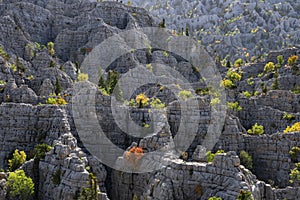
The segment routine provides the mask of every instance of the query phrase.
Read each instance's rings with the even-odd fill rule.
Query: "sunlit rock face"
[[[280,0],[274,1],[246,0],[242,1],[226,0],[201,1],[183,0],[158,0],[150,1],[132,0],[131,4],[143,7],[149,11],[154,16],[159,16],[160,20],[165,19],[167,28],[172,30],[176,30],[179,34],[186,31],[188,26],[190,35],[195,36],[212,54],[221,56],[222,59],[226,57],[233,61],[240,57],[245,59],[249,59],[253,56],[260,56],[269,51],[279,49],[293,45],[299,44],[299,29],[300,23],[299,19],[300,7],[300,2],[291,0],[287,1]]]

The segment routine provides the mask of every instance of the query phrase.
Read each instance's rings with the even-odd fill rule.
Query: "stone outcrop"
[[[212,196],[222,197],[222,199],[236,199],[241,190],[247,191],[251,191],[254,199],[281,199],[279,198],[293,199],[299,194],[299,190],[294,188],[278,189],[274,189],[269,185],[256,179],[256,178],[251,172],[240,165],[240,160],[234,152],[229,152],[226,154],[217,155],[212,163],[185,162],[181,160],[172,160],[169,166],[156,173],[142,174],[130,174],[115,172],[112,177],[113,188],[118,188],[119,193],[113,192],[113,199],[130,199],[136,196],[142,199],[207,199]]]
[[[52,84],[50,79],[45,79],[42,84],[39,91],[39,95],[42,96],[48,96],[52,93],[55,93],[55,89],[53,85]]]
[[[179,0],[167,1],[155,0],[150,2],[138,0],[132,0],[131,2],[150,11],[153,16],[160,16],[160,23],[164,18],[168,29],[174,30],[180,34],[185,34],[187,26],[189,30],[189,34],[195,36],[200,40],[202,45],[206,46],[208,51],[216,56],[220,56],[223,60],[227,55],[231,61],[241,57],[248,60],[253,56],[259,57],[271,50],[280,49],[288,46],[288,44],[294,45],[299,43],[299,31],[296,31],[299,27],[299,2],[293,1],[275,1],[271,2],[255,0],[247,1],[220,0],[214,1],[195,1],[187,0],[183,1]],[[246,53],[249,53],[249,57],[246,57]],[[287,35],[291,35],[288,39]]]
[[[20,2],[14,1],[3,1],[0,6],[2,23],[0,23],[1,31],[6,34],[1,34],[0,43],[6,47],[7,51],[16,53],[18,56],[23,57],[25,51],[24,47],[32,41],[44,44],[50,41],[55,41],[57,54],[66,61],[70,58],[75,61],[96,45],[115,33],[120,29],[131,28],[139,26],[144,27],[152,26],[153,22],[152,18],[143,9],[135,7],[129,7],[121,3],[113,2],[93,2],[86,0],[82,2],[78,1],[71,2],[51,1],[47,3],[43,1],[33,1],[29,0]],[[26,13],[36,13],[33,15],[26,15]],[[8,34],[11,41],[5,38]]]
[[[5,173],[1,172],[0,173],[0,199],[3,200],[5,199],[6,194],[7,190],[6,185],[7,175]]]
[[[289,185],[289,176],[290,170],[294,168],[294,164],[291,159],[289,152],[293,147],[300,146],[299,138],[297,133],[293,133],[287,134],[277,133],[279,134],[268,135],[264,135],[259,137],[255,136],[251,136],[245,135],[244,138],[245,146],[245,150],[252,156],[254,165],[254,172],[260,180],[263,180],[267,182],[270,182],[282,188]]]
[[[77,78],[77,71],[76,66],[71,62],[70,61],[66,62],[63,66],[64,71],[65,71],[69,77],[73,80],[76,80]]]
[[[98,161],[96,159],[86,155],[81,149],[77,147],[77,142],[75,138],[70,133],[66,133],[59,138],[55,143],[54,147],[47,155],[44,161],[41,161],[39,167],[39,173],[40,188],[39,197],[43,199],[73,199],[79,196],[83,188],[87,188],[91,187],[89,184],[90,179],[89,176],[89,170],[95,174],[98,180],[99,184],[97,187],[97,194],[99,199],[108,199],[105,193],[105,189],[104,184],[106,177],[106,171],[103,165]],[[101,189],[100,192],[99,185]]]
[[[60,107],[54,106],[33,106],[29,104],[19,103],[21,104],[9,103],[5,103],[0,106],[1,123],[0,138],[1,136],[0,155],[1,159],[0,167],[4,169],[7,165],[7,161],[12,152],[16,149],[22,150],[29,154],[30,151],[34,149],[35,145],[42,143],[46,143],[50,145],[62,134],[65,133],[68,128],[65,120],[63,115],[63,111]]]

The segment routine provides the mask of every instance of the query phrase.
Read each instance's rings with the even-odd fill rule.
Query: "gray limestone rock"
[[[46,156],[45,161],[41,161],[39,166],[40,180],[40,185],[39,192],[40,198],[45,199],[73,199],[76,195],[80,193],[82,188],[86,188],[89,187],[89,173],[87,169],[92,171],[96,176],[97,178],[99,177],[98,181],[99,185],[97,187],[98,195],[106,198],[104,199],[108,199],[106,195],[100,193],[99,187],[104,189],[104,183],[106,175],[106,171],[101,163],[97,162],[95,159],[91,158],[88,161],[87,155],[81,151],[81,149],[77,147],[77,142],[71,133],[64,133],[58,140],[54,142],[55,146]],[[90,169],[86,168],[90,165]],[[54,181],[53,177],[57,177]],[[100,191],[104,193],[106,191]]]
[[[71,62],[70,61],[66,62],[63,66],[63,69],[66,73],[73,81],[77,79],[77,71],[76,66]]]
[[[271,73],[256,77],[262,72],[267,61],[277,62],[277,56],[283,54],[285,62],[291,54],[299,54],[299,48],[293,48],[278,52],[271,52],[266,61],[242,67],[243,76],[236,89],[227,91],[227,101],[236,101],[243,107],[241,112],[228,110],[224,125],[219,127],[222,132],[212,151],[223,149],[228,153],[217,155],[212,163],[206,163],[204,158],[205,152],[201,145],[211,124],[218,119],[218,115],[213,115],[209,96],[194,96],[198,105],[188,105],[193,112],[185,121],[190,123],[180,124],[182,116],[181,103],[172,91],[179,91],[176,74],[172,79],[174,83],[163,89],[159,86],[152,88],[142,86],[133,92],[125,90],[123,92],[129,99],[142,92],[152,97],[158,97],[167,104],[167,108],[156,113],[149,106],[142,109],[117,104],[112,107],[110,97],[97,92],[94,98],[97,118],[107,138],[117,146],[124,149],[133,144],[143,149],[144,153],[140,167],[147,170],[156,163],[160,170],[143,174],[123,173],[110,168],[107,172],[101,161],[89,154],[77,132],[72,109],[72,96],[75,92],[72,88],[77,77],[77,70],[74,63],[79,63],[99,44],[111,36],[125,30],[151,26],[156,22],[144,9],[127,6],[119,2],[98,2],[90,0],[59,1],[27,0],[20,2],[13,0],[2,0],[0,6],[0,44],[11,58],[0,57],[0,79],[8,83],[0,85],[0,128],[0,167],[7,168],[7,158],[16,149],[23,150],[28,154],[37,144],[46,143],[54,147],[39,164],[39,172],[35,171],[33,160],[27,162],[21,167],[35,182],[39,181],[39,199],[74,199],[83,187],[89,187],[90,173],[94,174],[98,179],[97,193],[100,199],[189,199],[207,199],[211,196],[218,196],[224,199],[236,199],[241,189],[250,191],[255,199],[291,199],[300,196],[298,187],[288,187],[290,170],[294,167],[289,152],[293,146],[300,146],[298,133],[283,134],[284,127],[300,120],[299,94],[295,94],[300,76],[292,73],[292,69],[283,66],[278,70],[280,90],[275,90],[247,99],[240,92],[260,90],[260,84],[264,83],[269,88],[275,79]],[[282,42],[293,43],[299,40],[298,2],[287,1],[265,2],[252,0],[247,3],[219,0],[210,2],[204,1],[171,1],[167,9],[162,9],[160,5],[151,9],[156,16],[160,13],[167,17],[167,24],[176,24],[176,30],[189,23],[190,33],[203,37],[200,41],[212,51],[217,49],[222,58],[227,54],[239,56],[248,50],[251,55],[262,54],[262,48],[266,50],[283,46]],[[108,68],[131,76],[130,81],[132,85],[144,84],[145,75],[134,69],[140,64],[157,63],[171,67],[188,80],[194,88],[209,86],[198,82],[201,78],[198,68],[172,53],[153,48],[151,53],[141,50],[136,50],[122,56],[112,63]],[[61,84],[64,93],[70,105],[65,106],[47,105],[33,106],[39,103],[45,103],[47,96],[55,91],[57,81]],[[252,156],[255,175],[241,164],[237,153],[244,149]],[[261,136],[247,135],[245,131],[257,122],[264,125],[266,134]],[[7,174],[0,172],[0,200],[6,195],[5,185]],[[183,151],[180,147],[181,141],[174,141],[175,136],[183,133],[181,140],[191,139],[191,146]],[[183,15],[185,9],[196,9],[193,18],[186,21],[181,17],[173,17]],[[50,56],[45,45],[52,40],[55,44],[55,54]],[[270,179],[282,189],[275,189],[259,180],[267,181]],[[290,121],[283,119],[284,112],[294,113],[294,118]],[[137,126],[141,139],[128,134],[134,131]],[[154,66],[154,71],[160,75],[164,74],[163,68]],[[178,159],[179,155],[175,155],[175,150],[180,150],[179,154],[185,155],[184,160]],[[125,153],[118,161],[122,164],[127,162]],[[14,70],[13,65],[20,67],[22,63],[24,70]],[[84,102],[90,97],[82,95],[80,100]],[[247,47],[243,51],[237,52],[237,47]],[[250,85],[248,80],[252,75],[254,84]],[[155,151],[160,153],[148,156],[145,154]],[[221,73],[225,74],[227,70],[219,66]],[[287,34],[291,35],[290,40],[283,39]],[[190,136],[194,129],[198,131],[196,135]],[[147,123],[150,128],[139,128]],[[115,121],[124,121],[123,127]],[[196,124],[193,130],[189,124]],[[178,133],[180,125],[184,128]],[[294,94],[287,90],[295,90]]]
[[[39,96],[48,96],[52,93],[54,93],[55,89],[53,85],[52,84],[50,79],[45,79],[42,84],[39,90]]]
[[[0,200],[5,200],[6,198],[7,191],[6,184],[6,180],[4,179],[0,179]]]

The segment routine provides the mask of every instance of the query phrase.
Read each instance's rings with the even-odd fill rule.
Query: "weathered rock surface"
[[[7,51],[16,53],[18,56],[23,57],[25,51],[24,47],[32,41],[42,44],[46,44],[51,41],[55,41],[56,46],[55,48],[59,57],[66,61],[70,59],[75,61],[96,45],[115,33],[120,29],[138,27],[147,27],[152,26],[153,20],[143,9],[134,7],[129,7],[121,3],[113,2],[92,2],[87,0],[83,1],[64,2],[55,0],[47,3],[43,1],[33,1],[29,0],[20,2],[14,1],[3,1],[0,5],[1,14],[0,17],[1,21],[0,25],[1,29],[4,34],[1,34],[0,43],[5,46]],[[35,13],[33,16],[26,13]]]
[[[279,199],[283,197],[289,199],[294,199],[299,194],[299,190],[295,188],[279,189],[272,189],[271,186],[257,180],[255,176],[251,172],[240,165],[240,160],[234,152],[229,152],[226,154],[217,155],[212,163],[183,162],[182,160],[172,160],[170,165],[159,172],[139,175],[140,174],[131,174],[116,172],[112,176],[114,188],[118,188],[119,193],[113,192],[113,199],[128,199],[136,196],[142,199],[207,199],[212,196],[222,197],[222,199],[235,199],[241,190],[248,190],[252,192],[254,199]]]
[[[99,184],[97,187],[98,193],[98,198],[109,199],[105,194],[105,189],[104,184],[106,177],[106,171],[103,165],[98,161],[94,158],[85,154],[81,149],[77,147],[77,142],[71,133],[66,133],[59,138],[55,143],[54,147],[47,155],[44,161],[40,161],[39,170],[40,175],[39,180],[41,184],[39,190],[39,197],[43,199],[73,199],[80,194],[82,189],[90,187],[88,183],[90,182],[89,173],[87,170],[91,170],[97,177]],[[100,185],[101,190],[102,191],[98,190]],[[90,169],[87,169],[89,165]]]
[[[0,175],[0,198],[1,200],[5,200],[6,192],[7,192],[6,183],[7,175],[5,173],[1,172]]]
[[[28,154],[37,144],[46,143],[54,147],[39,164],[38,169],[34,167],[34,160],[27,161],[22,167],[28,176],[33,178],[40,199],[76,199],[83,188],[89,187],[90,172],[97,176],[98,184],[96,188],[99,199],[207,199],[211,196],[217,196],[226,199],[235,199],[241,190],[250,190],[254,199],[296,199],[300,194],[299,187],[290,187],[289,178],[290,170],[295,166],[288,151],[293,147],[300,146],[299,133],[282,134],[283,130],[289,125],[300,120],[300,95],[296,93],[299,86],[299,73],[295,73],[295,68],[299,69],[299,61],[292,70],[288,65],[287,60],[291,55],[300,55],[299,48],[291,48],[283,51],[271,52],[267,59],[240,68],[243,72],[241,81],[236,84],[236,88],[226,91],[228,101],[239,103],[243,107],[240,112],[230,110],[215,114],[210,95],[196,95],[184,102],[179,101],[176,92],[185,89],[186,85],[177,85],[177,76],[170,78],[173,83],[163,87],[159,84],[143,85],[146,78],[135,68],[140,64],[157,63],[171,67],[182,75],[196,89],[200,90],[207,87],[197,69],[185,60],[171,52],[167,54],[159,49],[153,49],[149,52],[142,50],[137,50],[124,55],[113,62],[104,73],[105,78],[109,70],[115,70],[122,74],[130,75],[131,85],[142,85],[133,94],[126,90],[124,94],[134,99],[136,95],[143,92],[151,98],[160,98],[168,107],[156,112],[149,105],[144,108],[131,107],[121,104],[112,105],[112,99],[99,91],[91,98],[89,91],[80,98],[81,103],[92,99],[95,104],[95,117],[109,140],[118,147],[128,151],[134,144],[143,149],[144,153],[157,152],[161,153],[141,157],[140,169],[149,169],[154,163],[163,168],[155,172],[140,174],[122,172],[106,167],[97,158],[90,155],[77,131],[75,120],[85,119],[83,114],[91,115],[91,109],[86,113],[79,112],[75,119],[72,96],[77,93],[73,87],[80,71],[79,66],[83,59],[100,43],[109,37],[128,29],[152,26],[156,22],[144,9],[127,6],[119,2],[98,2],[90,0],[61,1],[27,0],[21,2],[14,0],[2,0],[0,4],[0,44],[8,55],[2,52],[0,58],[0,168],[7,168],[7,160],[15,149],[23,150]],[[253,0],[246,2],[221,1],[182,2],[172,1],[167,9],[156,8],[176,22],[183,20],[168,14],[182,15],[180,8],[196,9],[202,16],[195,16],[195,21],[190,23],[190,31],[201,37],[202,43],[212,51],[218,49],[217,53],[225,57],[227,53],[240,56],[248,50],[251,56],[261,54],[266,50],[280,48],[283,42],[291,44],[299,41],[298,1],[265,2]],[[277,62],[277,56],[282,54],[285,61],[279,70],[279,90],[270,90],[275,78],[273,73],[267,73],[259,76],[267,62]],[[212,163],[207,163],[202,144],[208,134],[212,134],[211,142],[217,142],[212,150],[224,149],[227,153],[216,156]],[[65,106],[51,105],[43,105],[51,93],[60,93],[70,104]],[[237,154],[243,150],[247,151],[253,158],[253,173],[241,165]],[[245,132],[256,122],[263,125],[266,134],[259,136],[249,135]],[[5,184],[8,173],[0,173],[0,199],[5,198],[7,191]],[[183,114],[181,108],[185,102],[192,111],[181,124]],[[259,91],[261,94],[248,98],[242,96],[244,91]],[[125,153],[118,158],[116,164],[129,163]],[[55,54],[50,53],[46,46],[49,41],[54,42]],[[190,140],[191,144],[183,150],[179,148],[182,140]],[[295,119],[290,120],[282,119],[285,112],[292,113]],[[227,70],[224,66],[218,66],[224,78]],[[263,92],[261,88],[262,82],[269,91]],[[135,131],[134,127],[138,127],[138,135],[129,135]],[[221,114],[225,116],[224,125],[220,118]],[[205,31],[194,32],[193,27],[199,31],[202,27]],[[235,47],[247,47],[243,51]],[[108,147],[105,152],[113,154]],[[221,136],[215,135],[221,129]],[[281,189],[273,189],[278,185]],[[206,35],[206,30],[212,32]],[[196,103],[191,105],[193,99]],[[219,30],[220,34],[214,34]],[[272,186],[265,183],[270,182]]]
[[[154,16],[159,16],[161,21],[165,19],[167,28],[174,30],[181,34],[181,32],[185,33],[187,26],[189,29],[189,34],[197,37],[201,42],[212,54],[221,56],[222,59],[228,56],[231,61],[240,57],[248,60],[253,56],[261,56],[266,52],[271,50],[280,49],[289,45],[295,45],[299,44],[299,28],[300,24],[299,17],[299,11],[300,5],[298,1],[291,0],[287,1],[277,0],[279,1],[265,1],[255,0],[239,1],[227,0],[205,1],[177,0],[151,1],[131,0],[133,4],[143,7],[148,10]],[[246,57],[246,53],[249,53],[249,57]]]
[[[5,103],[0,106],[1,125],[0,135],[1,139],[0,152],[1,159],[0,167],[3,168],[7,166],[6,164],[10,154],[16,149],[23,150],[28,154],[36,145],[44,142],[50,145],[63,133],[69,130],[68,123],[64,118],[62,109],[56,106],[33,106],[29,104],[19,103],[21,104],[9,103]]]

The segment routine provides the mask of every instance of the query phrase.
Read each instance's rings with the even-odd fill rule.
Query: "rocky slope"
[[[81,90],[87,94],[75,92],[93,84],[84,81],[81,89],[75,87],[79,80],[78,75],[85,69],[79,67],[85,57],[91,55],[97,45],[111,36],[115,36],[125,30],[135,29],[140,32],[142,27],[156,26],[156,22],[144,9],[125,5],[119,2],[102,2],[78,0],[68,1],[53,0],[49,1],[37,0],[14,1],[2,0],[0,4],[0,103],[0,168],[8,169],[7,161],[15,149],[24,150],[28,155],[37,144],[45,143],[53,147],[43,160],[29,160],[21,167],[35,183],[36,199],[77,199],[84,188],[94,189],[96,199],[207,199],[213,195],[228,200],[235,199],[243,191],[249,191],[254,199],[297,199],[300,195],[299,185],[289,183],[289,173],[295,166],[295,161],[300,161],[299,155],[292,159],[289,152],[292,147],[300,147],[299,132],[282,133],[286,127],[300,120],[299,96],[299,59],[291,65],[287,60],[292,55],[300,55],[300,48],[293,48],[272,52],[264,59],[229,69],[216,62],[222,78],[226,78],[227,71],[233,70],[241,73],[241,79],[235,83],[235,87],[226,89],[226,101],[239,103],[242,108],[240,112],[230,109],[226,110],[224,122],[220,127],[210,127],[220,119],[211,100],[219,95],[204,83],[198,68],[174,53],[155,48],[132,50],[111,63],[104,75],[109,77],[109,70],[114,70],[120,73],[121,77],[129,74],[133,84],[143,84],[145,76],[137,70],[140,64],[147,65],[147,69],[151,70],[151,64],[159,63],[177,71],[190,83],[195,90],[186,101],[182,101],[173,91],[183,91],[185,85],[170,84],[165,86],[154,84],[143,85],[133,92],[132,98],[142,92],[151,97],[155,96],[166,104],[166,108],[158,112],[148,105],[144,108],[129,106],[131,102],[123,102],[112,107],[113,95],[109,96],[95,86],[95,97],[91,99],[89,95],[93,90]],[[140,147],[146,155],[140,158],[138,167],[142,170],[156,165],[165,167],[159,170],[146,173],[127,173],[136,167],[135,162],[130,162],[130,156],[120,155],[113,166],[108,166],[91,154],[79,132],[78,120],[83,120],[87,126],[91,124],[89,116],[93,116],[102,127],[106,137],[118,148],[129,151],[134,147]],[[202,144],[208,134],[216,132],[221,129],[221,134],[212,152],[222,149],[228,153],[218,154],[212,162],[208,162],[203,156]],[[191,140],[191,144],[181,156],[177,156],[173,148],[178,142],[175,137],[183,133],[182,140]],[[243,149],[253,157],[253,170],[245,169],[238,156]],[[8,173],[0,172],[0,199],[10,199],[6,185]],[[275,72],[264,72],[265,65],[269,62],[277,63],[277,55],[284,55],[276,78]],[[233,12],[228,11],[228,19],[236,15],[240,4],[250,9],[253,3],[226,2]],[[94,103],[94,114],[91,110],[77,114],[75,102]],[[246,130],[251,128],[256,122],[264,126],[265,135],[249,135]],[[182,108],[186,103],[193,112],[188,116],[189,122],[182,128],[181,121],[184,115]],[[69,103],[66,105],[49,105],[49,98],[59,98],[52,93],[57,93]],[[291,40],[269,36],[261,43],[268,46],[270,41],[295,42],[297,37]],[[142,128],[147,136],[140,139],[129,134],[137,126]],[[297,2],[290,2],[296,11],[289,14],[288,22],[297,14]],[[261,2],[256,4],[262,13],[266,7],[272,9]],[[214,8],[201,10],[219,13],[218,6]],[[292,119],[283,119],[285,112],[293,115]],[[47,43],[54,42],[54,55]],[[157,150],[162,156],[146,154]],[[246,17],[238,20],[250,20],[250,14],[242,14]],[[126,166],[126,171],[115,170],[119,166]],[[113,154],[114,149],[106,148],[104,152]],[[279,10],[273,11],[283,16],[287,13]],[[121,118],[125,125],[125,129],[117,121]],[[244,91],[251,93],[251,97],[245,98]],[[151,129],[151,125],[160,127],[159,131]],[[208,2],[204,1],[198,5],[207,7]],[[295,27],[287,29],[295,30],[299,19],[295,19]],[[197,132],[194,137],[190,138],[191,132]],[[277,80],[278,84],[275,89],[272,85]],[[222,2],[217,0],[215,4],[220,6]],[[273,45],[265,49],[276,49]],[[97,183],[95,188],[88,184]],[[255,47],[248,48],[255,53]],[[217,47],[226,50],[227,46]],[[93,139],[98,136],[87,135]],[[192,128],[189,123],[197,125]],[[188,1],[184,5],[189,6]]]
[[[269,51],[299,44],[299,24],[300,5],[299,1],[288,0],[288,1],[279,0],[273,1],[249,0],[236,1],[234,0],[211,0],[207,1],[175,0],[157,0],[151,1],[131,0],[133,4],[143,7],[149,11],[153,16],[159,16],[160,20],[165,19],[167,27],[180,33],[182,28],[189,28],[189,33],[199,39],[204,46],[215,56],[219,55],[222,59],[226,57],[232,61],[240,57],[244,59],[250,60],[252,56],[258,57]]]

